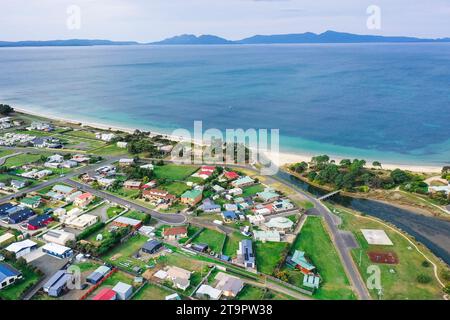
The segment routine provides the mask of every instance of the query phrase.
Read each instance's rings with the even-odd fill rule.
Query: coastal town
[[[448,299],[450,275],[448,265],[425,246],[393,225],[327,200],[342,192],[370,192],[360,178],[365,173],[372,190],[377,184],[394,183],[389,189],[405,192],[419,198],[445,219],[449,213],[450,169],[445,168],[439,173],[418,178],[413,173],[385,171],[379,174],[360,162],[342,162],[338,168],[326,157],[315,157],[308,163],[292,164],[284,168],[294,176],[325,188],[324,196],[315,196],[276,176],[261,176],[255,164],[181,164],[171,160],[170,153],[176,143],[163,135],[94,128],[77,123],[48,119],[10,110],[0,119],[0,300],[224,300],[399,299]],[[368,267],[374,265],[381,269],[382,287],[367,289]],[[350,172],[357,177],[351,182],[345,175]]]

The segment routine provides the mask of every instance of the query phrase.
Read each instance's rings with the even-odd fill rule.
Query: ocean
[[[255,128],[280,129],[282,151],[294,153],[323,154],[363,158],[398,163],[441,165],[450,163],[450,44],[346,44],[171,46],[54,47],[50,48],[0,48],[0,103],[6,103],[61,117],[125,127],[133,127],[168,133],[177,128],[192,130],[194,120],[203,120],[203,128],[233,129],[238,128]]]

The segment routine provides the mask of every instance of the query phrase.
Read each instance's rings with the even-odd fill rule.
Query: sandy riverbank
[[[180,141],[182,137],[179,137],[163,133],[159,133],[145,128],[132,128],[87,121],[76,120],[50,114],[51,113],[45,113],[33,111],[27,108],[19,107],[14,107],[17,112],[50,119],[52,120],[74,124],[80,124],[86,127],[90,127],[102,130],[123,131],[123,132],[132,133],[137,129],[151,131],[154,135],[158,134],[174,141]],[[265,152],[266,156],[279,166],[287,164],[305,161],[308,163],[315,154],[307,153],[290,153],[282,152],[276,153],[268,151],[270,152]],[[383,168],[392,170],[397,168],[414,172],[431,173],[440,173],[442,168],[439,166],[396,163],[382,163]],[[344,158],[330,155],[330,158],[338,162]],[[366,159],[368,168],[373,161],[369,159]],[[200,142],[196,141],[194,142],[198,143]]]

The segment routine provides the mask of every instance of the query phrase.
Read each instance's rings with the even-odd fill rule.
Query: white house
[[[13,243],[6,247],[6,250],[12,253],[14,253],[16,258],[22,257],[22,256],[26,255],[37,248],[37,243],[27,239],[28,240],[25,240]]]

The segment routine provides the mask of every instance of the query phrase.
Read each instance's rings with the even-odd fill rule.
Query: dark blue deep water
[[[63,117],[108,124],[158,130],[169,133],[176,128],[192,129],[194,120],[203,120],[204,128],[277,128],[281,130],[282,150],[293,152],[324,153],[403,163],[434,164],[441,165],[450,162],[450,44],[350,44],[322,45],[177,46],[80,47],[62,48],[0,48],[0,101]]]

